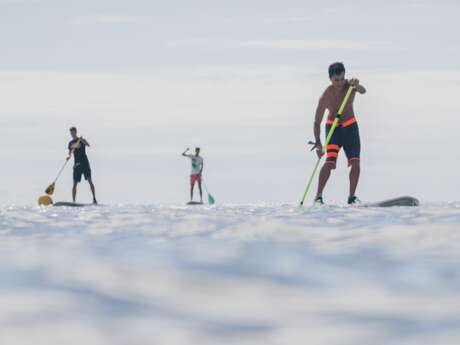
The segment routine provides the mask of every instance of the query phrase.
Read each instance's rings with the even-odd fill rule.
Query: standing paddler
[[[90,164],[88,158],[86,154],[86,147],[90,147],[89,142],[82,137],[77,136],[77,127],[70,127],[70,134],[72,138],[68,145],[69,153],[67,160],[71,159],[72,152],[74,156],[73,179],[72,197],[74,204],[76,200],[77,188],[77,184],[81,182],[82,174],[88,182],[90,186],[93,198],[93,204],[97,204],[95,193],[95,188],[91,176],[91,171]]]
[[[342,146],[345,152],[350,170],[349,178],[350,182],[348,204],[353,204],[359,201],[355,194],[359,179],[360,173],[360,141],[359,130],[353,107],[353,104],[356,92],[363,94],[367,91],[360,83],[358,79],[353,79],[349,80],[345,79],[345,68],[343,63],[337,62],[329,66],[329,76],[331,84],[324,92],[320,98],[316,111],[314,126],[314,132],[315,140],[314,147],[319,158],[324,155],[323,148],[320,137],[320,129],[322,120],[326,110],[330,111],[326,123],[326,136],[327,136],[343,102],[348,89],[351,86],[353,90],[339,118],[339,122],[333,133],[331,138],[326,148],[327,154],[326,160],[320,172],[317,193],[315,198],[315,202],[323,204],[323,192],[332,170],[336,169],[336,163],[339,152]]]
[[[192,164],[191,168],[190,183],[190,195],[191,201],[193,201],[194,187],[197,182],[198,184],[200,196],[200,202],[203,203],[202,190],[202,174],[204,166],[204,161],[200,154],[200,148],[196,146],[195,150],[195,154],[187,154],[189,147],[182,153],[182,156],[190,158]]]

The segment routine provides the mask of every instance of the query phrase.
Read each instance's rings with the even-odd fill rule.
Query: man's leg
[[[322,198],[322,194],[325,187],[330,176],[332,170],[336,169],[336,164],[339,152],[341,148],[339,140],[340,138],[340,128],[336,128],[336,130],[331,138],[330,142],[326,148],[326,160],[320,172],[319,178],[318,187],[316,198]],[[331,127],[326,127],[326,132],[328,133]]]
[[[200,196],[200,201],[203,202],[202,189],[202,184],[201,180],[202,179],[198,180],[198,184]]]
[[[349,189],[350,194],[349,197],[350,197],[354,196],[356,191],[359,180],[360,174],[360,160],[358,159],[351,159],[349,163],[351,167],[349,175],[350,183],[350,191]]]
[[[193,199],[194,189],[195,181],[192,177],[191,181],[190,190],[190,200],[193,201]]]
[[[77,189],[77,186],[78,182],[76,181],[75,180],[73,185],[72,192],[72,197],[74,204],[76,200]]]
[[[359,129],[356,122],[348,127],[344,128],[345,138],[345,143],[344,148],[346,155],[348,159],[348,166],[350,167],[349,180],[350,184],[349,189],[349,203],[353,203],[357,200],[350,200],[355,198],[355,194],[357,187],[360,175],[360,156],[361,146],[360,142]]]
[[[335,164],[333,163],[326,162],[323,166],[320,172],[319,179],[318,188],[316,197],[322,197],[322,194],[331,173],[331,170],[335,169]]]
[[[81,182],[82,175],[83,173],[81,165],[80,164],[75,166],[74,165],[73,174],[73,181],[72,196],[74,204],[76,202],[77,186],[79,182]]]
[[[95,194],[95,187],[93,183],[91,178],[88,178],[88,182],[90,186],[93,197],[93,203],[96,204],[97,204],[97,202]]]

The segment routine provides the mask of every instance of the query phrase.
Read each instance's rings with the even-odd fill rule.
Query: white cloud
[[[365,51],[379,49],[385,49],[385,44],[371,43],[349,40],[350,41],[344,40],[256,40],[250,41],[240,42],[236,44],[238,46],[283,49],[306,50],[320,50],[341,49]]]
[[[42,0],[0,0],[0,4],[17,4],[32,3],[36,3]]]
[[[408,1],[407,5],[409,8],[422,9],[432,9],[436,7],[436,3],[435,3],[431,1],[419,0],[410,0],[412,1]]]
[[[216,46],[233,47],[262,48],[269,49],[303,50],[321,51],[338,50],[336,49],[351,51],[365,51],[386,50],[390,49],[393,50],[398,47],[382,42],[372,42],[353,40],[346,40],[324,39],[320,40],[298,39],[270,40],[227,41],[217,41],[197,38],[195,39],[173,41],[168,44],[171,46],[181,46],[218,47]]]
[[[95,16],[79,17],[75,18],[72,22],[76,24],[105,24],[109,25],[128,24],[144,23],[147,21],[147,17],[136,16],[114,15],[97,15]]]
[[[314,20],[316,18],[313,16],[292,16],[290,17],[266,18],[264,22],[273,23],[289,23],[306,22],[310,22]]]

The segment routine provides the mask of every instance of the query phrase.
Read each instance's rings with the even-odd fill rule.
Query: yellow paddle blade
[[[55,182],[54,182],[48,186],[45,191],[46,194],[51,195],[54,193],[55,187]]]
[[[38,204],[41,206],[48,206],[52,204],[53,202],[50,196],[46,195],[44,196],[40,196],[38,200]]]

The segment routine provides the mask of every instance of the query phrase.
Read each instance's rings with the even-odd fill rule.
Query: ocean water
[[[0,212],[0,345],[51,344],[81,345],[156,344],[336,344],[457,345],[460,341],[460,202],[446,203],[424,203],[419,207],[361,208],[338,205],[300,208],[292,204],[231,204],[212,206],[153,205],[105,205],[96,207],[76,208],[2,206]]]

